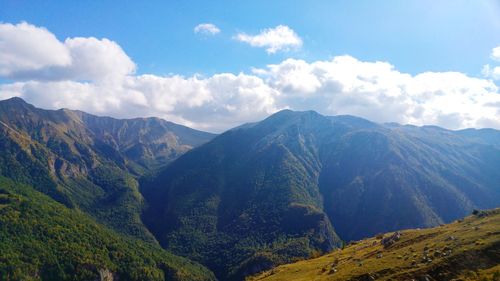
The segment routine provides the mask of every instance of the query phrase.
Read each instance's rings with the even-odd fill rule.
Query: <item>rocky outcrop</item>
[[[399,241],[401,236],[401,232],[398,231],[394,233],[391,236],[383,238],[381,241],[381,245],[382,244],[384,248],[387,248],[394,244],[395,242]]]
[[[99,271],[100,281],[113,281],[115,280],[114,275],[112,272],[105,268],[103,269],[99,269]]]

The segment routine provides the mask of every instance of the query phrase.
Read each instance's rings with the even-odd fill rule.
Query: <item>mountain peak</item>
[[[3,100],[0,100],[0,105],[2,104],[10,106],[24,106],[24,107],[28,106],[32,107],[34,106],[28,103],[23,99],[19,97],[11,97],[11,98]]]
[[[308,116],[324,116],[313,110],[299,111],[297,111],[289,109],[283,109],[269,116],[269,118],[281,116],[286,117]]]
[[[36,107],[28,103],[21,98],[17,97],[13,97],[5,100],[0,100],[0,118],[4,121],[17,118],[22,115],[29,113],[34,112],[38,109]]]
[[[13,97],[0,101],[1,102],[9,102],[9,103],[13,102],[18,103],[22,103],[26,104],[28,103],[21,98],[19,97]]]
[[[269,125],[278,127],[301,123],[308,123],[312,121],[318,121],[323,119],[326,120],[326,117],[312,110],[306,111],[295,111],[288,109],[284,109],[273,114],[258,124]]]
[[[267,127],[276,129],[281,128],[285,128],[291,126],[298,126],[302,128],[306,128],[315,130],[316,129],[324,130],[333,126],[339,126],[352,129],[371,129],[382,127],[378,124],[363,118],[349,115],[344,115],[326,116],[312,110],[304,111],[296,111],[285,109],[273,114],[261,122],[253,124],[256,126]]]

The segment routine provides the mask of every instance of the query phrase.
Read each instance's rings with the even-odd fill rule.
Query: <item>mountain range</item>
[[[206,266],[220,280],[238,280],[278,265],[320,255],[342,246],[347,241],[356,240],[399,229],[437,226],[467,215],[474,209],[494,208],[500,206],[500,131],[489,129],[470,129],[454,131],[432,126],[419,127],[408,125],[374,123],[354,116],[324,116],[313,111],[301,112],[282,110],[259,122],[242,125],[218,135],[202,132],[156,118],[117,119],[97,116],[74,110],[44,110],[35,107],[18,98],[0,101],[0,174],[29,189],[49,195],[46,199],[103,227],[106,233],[148,245],[164,255],[185,257]],[[7,188],[5,192],[16,193],[15,188]],[[3,237],[0,245],[8,243]]]
[[[31,185],[69,207],[76,207],[90,214],[100,222],[109,226],[120,232],[152,242],[154,238],[143,225],[140,219],[140,214],[144,203],[142,196],[139,192],[137,179],[142,175],[173,160],[193,147],[210,140],[214,135],[195,130],[156,118],[144,118],[121,120],[105,117],[99,117],[82,112],[64,109],[58,110],[44,110],[36,108],[19,98],[13,98],[0,103],[0,175],[11,178],[19,182]]]
[[[465,216],[474,208],[492,208],[500,204],[500,142],[494,142],[500,132],[491,130],[450,131],[440,128],[376,124],[363,119],[350,116],[323,116],[313,111],[299,112],[284,110],[258,123],[244,125],[221,134],[208,143],[185,154],[142,185],[142,192],[149,204],[143,219],[164,248],[180,255],[190,257],[213,269],[217,276],[231,279],[255,273],[267,267],[327,251],[339,246],[339,237],[348,241],[398,229],[435,226]]]

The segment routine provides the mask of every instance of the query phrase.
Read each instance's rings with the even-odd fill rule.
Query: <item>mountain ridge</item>
[[[0,147],[4,153],[0,154],[0,174],[20,182],[32,185],[46,194],[70,207],[79,208],[92,215],[100,222],[105,224],[120,232],[154,242],[154,238],[142,223],[140,217],[144,202],[138,188],[138,178],[167,164],[192,148],[211,139],[213,135],[155,118],[130,120],[96,116],[82,112],[64,109],[56,110],[39,109],[19,98],[14,98],[0,102]]]

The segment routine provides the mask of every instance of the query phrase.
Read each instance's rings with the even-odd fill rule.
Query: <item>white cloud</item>
[[[279,51],[287,51],[291,49],[301,47],[303,43],[301,38],[290,28],[284,25],[279,25],[274,28],[270,28],[262,30],[259,34],[255,35],[249,35],[245,33],[241,33],[237,34],[234,38],[239,41],[249,44],[254,47],[261,47],[266,48],[266,53],[273,54]]]
[[[414,76],[397,71],[393,66],[385,62],[363,62],[349,56],[339,56],[329,61],[319,61],[310,63],[300,60],[288,59],[279,64],[255,71],[274,89],[280,92],[276,106],[302,110],[313,109],[328,115],[347,114],[355,115],[379,122],[392,122],[409,123],[417,125],[432,124],[454,129],[481,126],[479,121],[490,120],[489,124],[497,124],[495,128],[500,128],[500,118],[498,114],[500,98],[500,94],[495,84],[488,80],[469,77],[464,74],[455,72],[428,72]]]
[[[494,80],[500,80],[500,66],[492,66],[488,64],[485,64],[482,70],[482,73],[485,77],[490,78]],[[500,46],[497,47],[492,49],[491,56],[490,54],[491,59],[495,61],[500,62]]]
[[[427,72],[415,75],[400,72],[387,62],[364,62],[350,56],[337,56],[330,60],[310,62],[294,59],[288,59],[276,64],[253,70],[251,74],[220,73],[209,77],[194,76],[188,77],[178,76],[134,75],[135,65],[118,44],[107,39],[85,38],[70,38],[61,43],[47,30],[26,24],[6,26],[10,29],[21,27],[31,31],[14,39],[2,32],[6,25],[0,25],[0,35],[7,44],[0,45],[6,52],[0,53],[6,60],[0,61],[0,77],[7,77],[18,81],[8,84],[0,84],[0,99],[18,96],[42,108],[68,108],[84,110],[90,113],[125,118],[144,116],[157,116],[175,122],[201,129],[218,132],[246,122],[257,121],[280,109],[315,110],[326,115],[348,114],[355,115],[379,122],[395,122],[419,125],[431,124],[453,129],[469,127],[492,127],[500,129],[500,91],[491,80],[471,77],[459,72]],[[33,32],[47,41],[38,45],[33,43]],[[51,51],[53,46],[58,46],[61,58]],[[19,73],[30,74],[28,81]],[[33,52],[26,48],[26,44],[32,44]],[[496,68],[489,68],[487,72],[496,73]]]
[[[59,41],[55,36],[44,28],[35,26],[25,23],[15,25],[9,24],[0,24],[0,76],[16,79],[27,80],[31,79],[42,80],[66,80],[70,79],[79,80],[106,81],[123,77],[125,75],[132,74],[135,70],[135,65],[132,61],[117,43],[107,39],[85,38],[68,38],[63,42]]]
[[[500,62],[500,46],[496,47],[492,49],[491,57],[492,59]]]
[[[494,79],[495,80],[500,80],[500,66],[493,67],[488,64],[484,66],[482,70],[482,73],[485,77]]]
[[[500,80],[500,66],[497,66],[493,68],[491,72],[492,78],[496,80]]]
[[[4,99],[14,96],[19,96],[34,104],[43,108],[66,108],[77,109],[100,115],[109,115],[121,118],[155,116],[196,128],[214,131],[221,131],[241,124],[245,122],[259,120],[278,110],[275,106],[275,98],[279,93],[266,85],[262,79],[251,75],[223,73],[207,78],[172,76],[163,77],[152,75],[129,76],[125,77],[122,84],[101,84],[71,81],[31,81],[0,85],[0,99]]]
[[[61,70],[70,74],[72,79],[100,81],[120,78],[135,72],[136,67],[134,63],[116,42],[111,41],[105,38],[100,40],[92,37],[88,38],[76,37],[78,38],[69,38],[64,41],[65,45],[70,52],[72,59],[71,67]]]
[[[215,25],[211,23],[203,23],[198,25],[194,28],[194,32],[197,33],[208,35],[214,35],[220,33],[220,29]]]
[[[37,71],[49,67],[64,67],[71,64],[71,57],[69,52],[62,42],[59,41],[54,35],[44,28],[39,28],[24,22],[15,25],[7,23],[0,23],[0,75],[6,77],[16,76],[16,74],[29,71]]]

